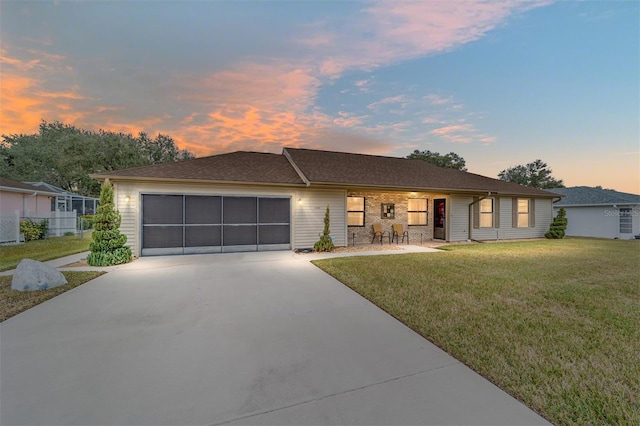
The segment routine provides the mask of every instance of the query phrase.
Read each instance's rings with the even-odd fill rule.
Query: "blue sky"
[[[60,120],[83,128],[167,134],[199,156],[238,150],[279,152],[284,145],[398,156],[405,156],[415,149],[457,153],[466,159],[469,171],[493,177],[504,168],[543,159],[568,186],[589,184],[640,194],[640,1],[566,2],[302,1],[166,1],[162,2],[122,1],[2,1],[0,5],[0,134],[36,132],[40,120]]]

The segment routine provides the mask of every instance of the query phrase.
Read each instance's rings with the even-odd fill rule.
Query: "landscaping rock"
[[[31,291],[44,290],[57,287],[68,283],[63,274],[53,267],[44,263],[30,259],[23,259],[17,267],[13,275],[11,288],[20,291]]]

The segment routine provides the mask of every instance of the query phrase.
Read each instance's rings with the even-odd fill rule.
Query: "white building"
[[[551,191],[564,196],[561,201],[554,203],[554,214],[561,208],[565,209],[568,221],[566,236],[577,236],[619,239],[631,239],[640,234],[640,195],[625,193],[607,189],[580,186],[578,187],[548,189]]]

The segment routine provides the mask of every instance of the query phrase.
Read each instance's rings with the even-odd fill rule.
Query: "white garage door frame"
[[[240,252],[280,250],[290,250],[292,238],[292,204],[290,195],[229,194],[140,193],[140,243],[142,256]],[[204,217],[194,209],[192,214],[187,205],[189,200],[213,202],[215,211],[216,198],[220,201],[218,219],[214,210],[213,218],[208,219],[210,223],[201,223],[202,219],[193,221],[193,217]],[[165,220],[173,214],[169,210],[160,212],[155,219],[145,220],[145,196],[150,206],[153,201],[167,200],[174,205],[173,219]],[[212,245],[199,245],[198,240],[209,233],[216,242]],[[171,247],[162,247],[163,243],[157,239],[174,238]],[[154,216],[153,210],[149,207],[146,216]],[[255,200],[255,211],[252,213],[251,200]],[[284,214],[284,203],[286,199],[286,218]],[[234,203],[239,204],[235,210],[232,209]],[[183,207],[177,205],[180,198]],[[269,203],[273,204],[271,209],[267,208]],[[226,210],[224,200],[228,200]],[[180,246],[175,242],[181,240]],[[150,235],[156,237],[155,242]],[[273,208],[274,201],[277,205]],[[214,236],[219,232],[219,237]]]

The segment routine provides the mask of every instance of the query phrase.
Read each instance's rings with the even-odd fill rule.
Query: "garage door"
[[[229,196],[155,195],[146,193],[142,198],[142,255],[183,254],[248,251],[277,250],[290,249],[290,198]]]

